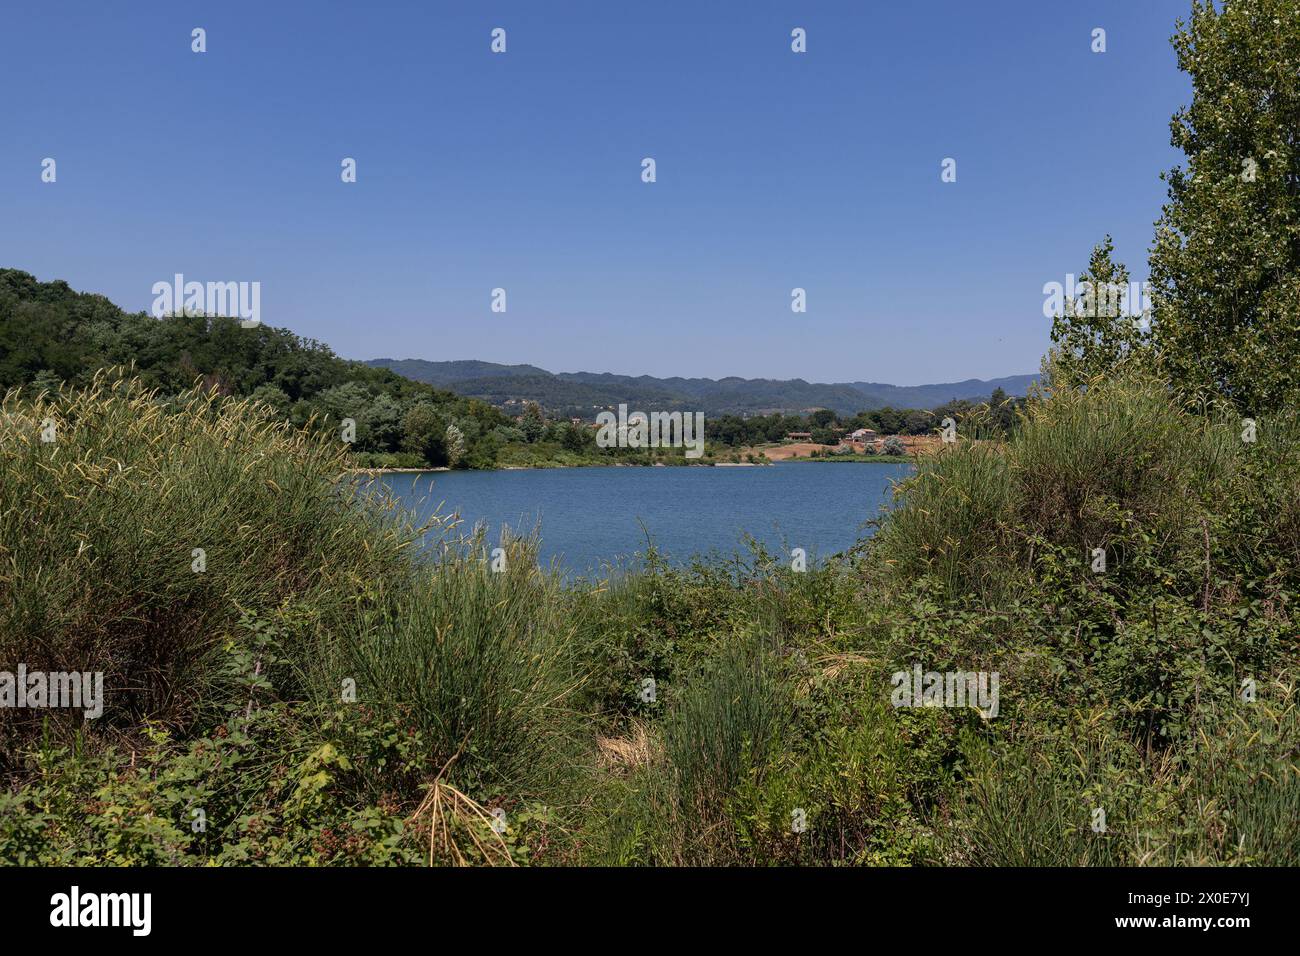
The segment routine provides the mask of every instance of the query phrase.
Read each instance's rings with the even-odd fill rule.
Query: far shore
[[[915,460],[913,456],[865,455],[841,455],[822,457],[800,456],[762,462],[739,461],[690,462],[683,464],[668,465],[661,463],[636,464],[627,462],[597,462],[574,464],[507,465],[486,469],[466,469],[481,472],[568,469],[607,467],[646,468],[655,467],[747,467],[760,468],[779,463],[829,462],[871,464],[888,464],[909,463]],[[347,474],[367,474],[372,475],[433,472],[448,472],[454,470],[446,466],[431,466],[427,467],[375,467],[346,469]]]
[[[834,455],[820,456],[815,458],[802,456],[788,459],[785,461],[812,462],[859,463],[867,464],[878,463],[909,463],[915,461],[915,456],[877,455],[858,455],[844,454]]]
[[[446,466],[430,466],[426,467],[391,467],[369,468],[354,468],[346,469],[346,473],[353,474],[377,474],[400,473],[446,472],[453,470]]]

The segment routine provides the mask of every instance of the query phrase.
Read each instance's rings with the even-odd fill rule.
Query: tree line
[[[980,436],[1005,436],[1015,427],[1017,409],[1023,405],[1024,399],[1009,396],[998,387],[984,403],[957,398],[932,409],[898,409],[891,407],[860,411],[849,417],[828,409],[818,409],[804,415],[774,413],[767,415],[743,417],[735,415],[725,415],[708,420],[707,432],[710,442],[729,447],[740,447],[781,441],[791,432],[809,432],[812,441],[821,444],[837,444],[844,435],[859,429],[870,429],[882,435],[922,435],[934,432],[946,418],[976,425]]]

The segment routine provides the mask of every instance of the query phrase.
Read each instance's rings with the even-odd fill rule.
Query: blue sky
[[[0,143],[0,263],[107,295],[126,309],[148,309],[158,280],[260,281],[262,320],[326,342],[344,357],[465,358],[627,374],[766,377],[913,384],[1033,372],[1047,344],[1042,285],[1084,268],[1090,248],[1108,231],[1137,278],[1145,277],[1146,253],[1165,190],[1157,175],[1179,159],[1169,144],[1169,116],[1190,94],[1167,40],[1189,0],[932,0],[928,2],[608,2],[105,2],[10,4],[0,36],[0,73],[7,91]],[[808,53],[790,52],[792,28],[807,29]],[[791,313],[791,288],[807,289],[808,312]],[[492,288],[507,289],[508,312],[489,311]],[[507,53],[489,52],[492,28],[507,30]],[[342,158],[357,159],[358,182],[340,182]],[[192,28],[207,29],[207,53],[191,53]],[[42,158],[57,159],[57,183],[41,183]],[[1107,53],[1090,52],[1092,28],[1107,30]],[[656,159],[658,182],[641,182],[641,159]],[[957,159],[957,182],[940,182],[943,158]]]

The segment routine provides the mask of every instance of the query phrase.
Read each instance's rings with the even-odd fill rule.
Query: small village
[[[787,433],[784,442],[757,447],[752,450],[772,461],[880,456],[891,458],[915,455],[941,442],[937,435],[883,435],[871,429],[859,428],[842,435],[837,444],[814,443],[811,432],[795,431]]]

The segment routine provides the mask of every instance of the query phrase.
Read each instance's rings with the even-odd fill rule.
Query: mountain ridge
[[[1037,375],[1006,376],[987,380],[972,378],[958,382],[908,386],[869,382],[816,383],[801,378],[774,379],[728,376],[719,379],[620,375],[608,372],[552,372],[530,364],[509,365],[478,360],[429,360],[380,358],[365,361],[367,365],[386,368],[412,379],[499,405],[535,401],[549,411],[590,417],[596,410],[621,403],[653,403],[659,410],[701,410],[709,414],[793,413],[828,407],[841,415],[882,408],[931,408],[955,399],[985,399],[999,387],[1009,396],[1024,396]]]

